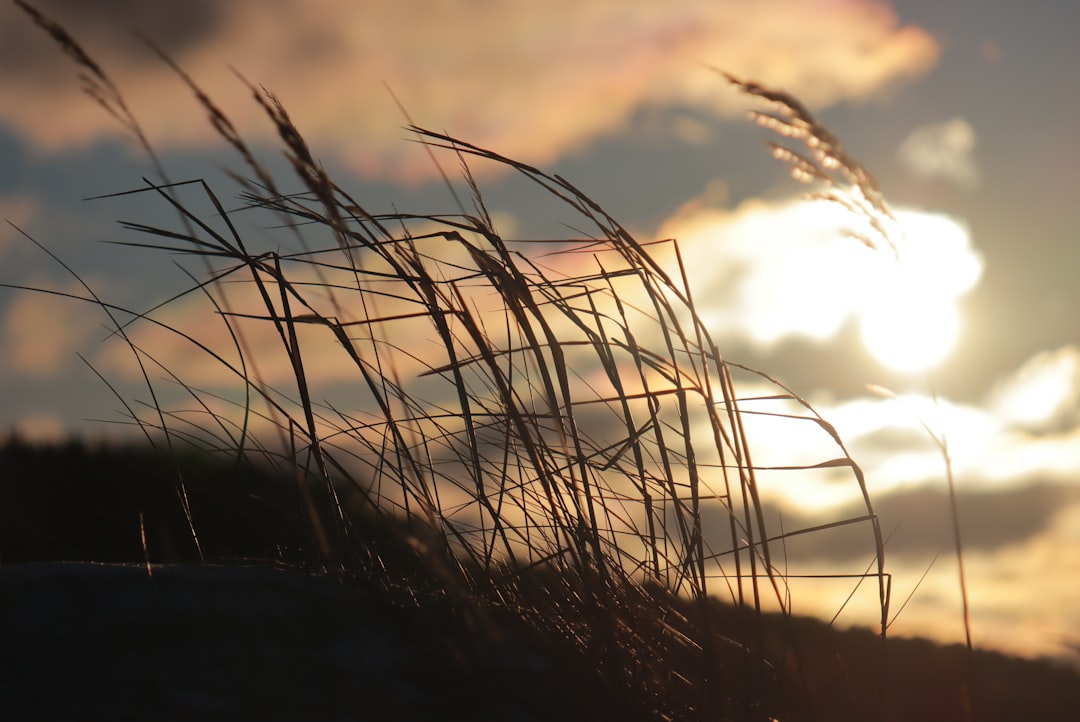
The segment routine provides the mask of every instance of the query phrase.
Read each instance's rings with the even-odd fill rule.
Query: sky
[[[892,631],[958,642],[963,629],[941,441],[946,440],[957,490],[975,644],[1015,653],[1080,659],[1080,577],[1071,573],[1080,563],[1080,340],[1072,311],[1080,305],[1074,190],[1080,183],[1078,48],[1071,36],[1080,10],[1062,0],[894,0],[679,0],[675,2],[432,0],[168,2],[42,0],[36,5],[60,21],[115,81],[171,177],[223,179],[231,161],[188,89],[133,31],[151,39],[195,80],[254,146],[273,154],[275,135],[242,79],[272,90],[338,183],[373,206],[453,212],[454,206],[430,159],[403,128],[410,120],[568,178],[641,239],[678,239],[698,304],[726,358],[767,372],[811,402],[835,427],[864,470],[886,533],[897,619]],[[23,235],[39,240],[112,302],[146,308],[179,281],[171,260],[101,242],[135,239],[116,219],[154,218],[151,205],[129,199],[83,200],[136,187],[155,169],[116,121],[82,93],[73,64],[11,3],[0,4],[0,218],[0,282],[79,292],[78,283]],[[107,343],[100,310],[43,295],[0,289],[0,426],[40,439],[117,435],[117,400],[77,354],[122,387],[133,371]],[[811,200],[763,142],[773,136],[747,119],[754,100],[735,92],[714,68],[797,96],[877,179],[901,229],[899,256],[868,248],[843,232],[852,220],[837,204]],[[505,170],[477,165],[477,177],[503,233],[537,238],[565,230],[560,210]],[[789,524],[818,513],[846,514],[859,503],[851,487],[812,478],[769,493]],[[202,384],[218,383],[219,370],[161,333],[144,339]],[[824,567],[852,560],[854,544],[840,536],[791,550]],[[767,427],[760,433],[761,454],[801,459],[801,443]],[[831,616],[843,598],[807,589],[795,610]],[[328,361],[318,370],[333,380],[336,367]]]

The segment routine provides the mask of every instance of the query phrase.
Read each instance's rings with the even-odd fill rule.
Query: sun
[[[958,341],[961,329],[960,315],[954,300],[920,296],[917,289],[909,289],[908,293],[884,293],[860,312],[860,324],[863,342],[870,354],[885,367],[900,373],[918,373],[933,368],[946,358]]]
[[[873,271],[873,283],[866,284],[864,297],[859,305],[858,314],[863,343],[871,355],[884,366],[896,372],[908,374],[924,372],[941,363],[956,346],[963,331],[959,301],[977,282],[982,270],[981,261],[970,249],[966,229],[950,218],[940,215],[909,211],[897,213],[897,219],[904,231],[903,243],[899,245],[897,258],[880,256]]]

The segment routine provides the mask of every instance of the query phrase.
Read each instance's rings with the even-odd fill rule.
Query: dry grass
[[[327,571],[356,575],[387,588],[401,586],[386,553],[357,521],[383,517],[404,522],[406,555],[419,556],[435,576],[412,593],[465,599],[481,621],[508,612],[569,645],[656,717],[765,718],[770,714],[771,686],[779,675],[766,658],[763,616],[768,609],[791,610],[789,581],[811,572],[787,567],[782,548],[791,539],[857,525],[865,528],[868,566],[849,575],[853,593],[866,579],[875,585],[884,639],[890,593],[882,536],[862,473],[831,426],[794,393],[768,377],[727,361],[700,316],[675,240],[643,243],[570,182],[442,133],[411,126],[419,141],[458,163],[469,203],[452,215],[370,209],[331,179],[273,94],[243,81],[278,133],[294,177],[276,179],[216,104],[163,55],[191,89],[213,126],[240,160],[240,211],[229,210],[206,181],[171,183],[163,177],[133,191],[176,213],[176,225],[126,224],[150,239],[137,245],[198,260],[188,291],[145,311],[119,308],[90,290],[76,299],[99,306],[141,370],[149,399],[141,405],[118,394],[132,423],[155,445],[202,447],[242,464],[257,460],[294,478],[311,514],[312,558]],[[865,514],[804,529],[785,529],[768,516],[744,421],[747,413],[788,416],[819,431],[824,454],[821,463],[789,471],[846,470],[865,500]],[[812,148],[810,156],[778,144],[774,151],[800,178],[828,181],[825,197],[864,215],[887,242],[890,216],[873,179],[791,97],[729,77],[738,87],[774,106],[757,121]],[[565,205],[585,230],[575,237],[536,240],[504,237],[494,223],[471,169],[476,163],[501,163]],[[138,331],[161,328],[199,349],[235,383],[229,399],[186,383],[182,369],[138,344]],[[105,71],[57,24],[18,2],[76,62],[94,99],[121,122],[149,152],[150,146]],[[214,349],[201,342],[199,329],[175,325],[168,311],[190,297],[202,297],[232,346]],[[331,352],[354,380],[347,404],[326,400],[330,385],[313,370]],[[236,215],[256,213],[294,234],[292,247],[242,231]],[[198,546],[200,524],[180,475],[176,484],[193,542]],[[739,378],[774,386],[766,398],[740,398]],[[280,362],[291,370],[289,386],[273,385],[259,371]],[[278,360],[254,352],[252,338],[271,329]],[[173,408],[166,399],[177,388],[188,400]],[[732,612],[723,612],[713,598],[730,600]],[[783,404],[785,412],[762,410],[764,403]]]

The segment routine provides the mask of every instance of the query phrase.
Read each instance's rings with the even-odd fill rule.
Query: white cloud
[[[699,310],[713,331],[722,337],[731,333],[767,348],[792,335],[821,340],[833,337],[854,307],[866,279],[849,271],[855,263],[866,263],[873,252],[839,233],[847,214],[831,203],[806,203],[800,199],[774,203],[757,200],[747,201],[732,211],[689,204],[659,229],[658,236],[677,238],[687,267]]]
[[[913,393],[895,400],[869,397],[814,404],[819,413],[833,424],[866,475],[872,498],[882,507],[889,494],[927,485],[945,488],[945,458],[923,429],[920,420],[947,439],[962,514],[970,526],[960,526],[964,539],[991,537],[1000,530],[973,525],[994,523],[978,516],[979,500],[1014,488],[1016,509],[1006,512],[1010,518],[1027,519],[1039,502],[1025,493],[1040,485],[1071,489],[1080,472],[1080,432],[1075,423],[1078,350],[1068,347],[1035,355],[1006,379],[980,404],[963,404]],[[1019,655],[1066,655],[1077,645],[1075,604],[1076,586],[1064,572],[1080,560],[1080,509],[1074,492],[1063,491],[1064,504],[1016,540],[987,552],[969,544],[964,552],[975,644]],[[946,547],[941,558],[894,555],[886,557],[893,580],[893,614],[910,594],[914,595],[890,633],[926,636],[955,643],[964,637],[959,583],[954,559]],[[801,474],[798,483],[781,488],[782,496],[803,509],[826,512],[860,500],[855,485],[840,485]],[[802,610],[829,616],[844,602],[840,596],[811,593],[796,598]],[[876,609],[872,599],[845,609],[847,622],[874,624]],[[898,517],[897,534],[926,523],[926,518]],[[945,533],[951,533],[946,511],[934,509]],[[929,575],[915,588],[923,573],[932,565]]]
[[[811,400],[816,411],[835,428],[856,462],[864,469],[872,493],[881,494],[915,484],[945,484],[945,456],[930,433],[947,442],[951,466],[960,489],[966,490],[1003,490],[1035,483],[1068,483],[1080,476],[1080,428],[1076,423],[1080,383],[1077,374],[1080,353],[1072,346],[1035,355],[999,384],[982,403],[962,403],[924,393],[907,393],[894,397],[869,395],[836,401],[826,398]],[[762,459],[772,459],[767,454],[787,454],[791,463],[811,463],[822,460],[824,436],[808,444],[804,435],[791,436],[793,423],[783,428],[766,419],[775,429],[762,427],[762,421],[751,422],[756,432],[750,438],[764,445]],[[781,495],[804,508],[825,509],[858,499],[858,488],[838,485],[828,478],[802,475],[798,485],[784,488]]]
[[[955,339],[945,328],[938,338],[930,332],[951,314],[958,314],[957,301],[975,286],[983,268],[964,225],[951,217],[911,210],[896,212],[901,234],[899,262],[892,254],[871,249],[845,235],[859,220],[838,204],[794,199],[776,202],[749,200],[732,211],[706,207],[700,202],[689,203],[660,229],[660,236],[678,238],[700,311],[709,325],[719,336],[734,335],[767,350],[787,338],[800,337],[823,342],[835,336],[846,322],[856,318],[862,325],[868,346],[886,364],[914,351],[926,353],[916,359],[923,362],[947,351]]]
[[[976,143],[976,134],[969,122],[959,117],[943,123],[919,127],[907,137],[898,150],[898,155],[904,166],[919,176],[927,179],[940,178],[964,188],[974,188],[979,184],[980,175],[973,156]]]
[[[1042,352],[1029,359],[1009,377],[1000,382],[992,393],[990,404],[998,416],[1015,428],[1037,434],[1074,428],[1080,420],[1080,347],[1066,346],[1056,350]]]
[[[1037,355],[988,396],[986,402],[965,404],[917,393],[903,395],[895,399],[866,397],[815,405],[820,413],[834,425],[858,462],[864,466],[875,490],[883,491],[907,484],[928,481],[944,482],[944,456],[922,425],[947,442],[953,470],[958,480],[984,488],[1004,488],[1038,481],[1068,481],[1080,475],[1080,429],[1072,425],[1043,426],[1041,435],[1035,435],[1017,425],[1017,413],[1026,414],[1030,407],[1014,405],[1030,392],[1037,408],[1075,411],[1076,386],[1057,383],[1030,371],[1034,368],[1047,368],[1048,361],[1072,356],[1070,352]],[[1039,416],[1040,421],[1057,416]]]

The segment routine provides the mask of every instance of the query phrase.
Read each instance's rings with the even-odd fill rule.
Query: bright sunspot
[[[915,373],[931,368],[943,360],[954,347],[959,335],[961,325],[959,313],[952,301],[920,297],[918,289],[903,285],[893,293],[887,291],[860,313],[862,338],[867,349],[875,359],[892,370],[903,373]]]
[[[955,346],[963,329],[958,300],[975,285],[981,273],[981,261],[971,250],[967,230],[949,217],[912,211],[897,212],[897,218],[905,236],[899,244],[899,258],[880,255],[872,276],[874,281],[865,288],[867,297],[858,312],[863,342],[875,359],[888,368],[903,373],[917,373],[931,368],[945,359]]]
[[[857,226],[859,219],[839,204],[795,199],[778,203],[748,201],[731,211],[690,205],[660,229],[661,237],[681,238],[687,267],[702,298],[711,300],[706,315],[713,333],[739,336],[766,351],[787,338],[800,337],[824,344],[835,337],[851,319],[859,325],[863,347],[883,366],[902,373],[919,373],[945,360],[963,333],[959,302],[977,283],[983,267],[965,226],[950,216],[905,209],[894,212],[899,231],[895,233],[896,255],[886,248],[870,249],[844,232],[872,233]]]

